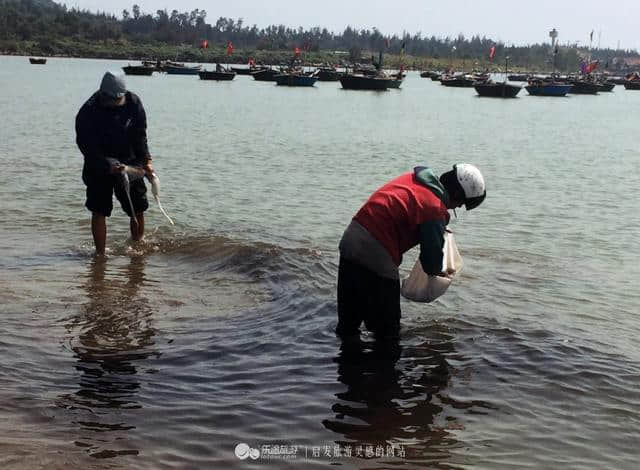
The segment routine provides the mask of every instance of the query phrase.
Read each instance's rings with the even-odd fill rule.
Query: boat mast
[[[549,37],[550,37],[552,41],[551,46],[552,46],[553,60],[553,67],[552,78],[555,74],[556,70],[556,63],[557,49],[556,40],[558,36],[558,31],[554,27],[549,33]]]

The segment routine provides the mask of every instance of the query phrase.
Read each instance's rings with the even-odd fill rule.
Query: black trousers
[[[338,283],[338,325],[335,332],[342,337],[360,334],[360,325],[364,321],[366,328],[378,337],[395,337],[399,335],[401,311],[400,306],[400,281],[382,277],[370,270],[341,256],[339,264]]]

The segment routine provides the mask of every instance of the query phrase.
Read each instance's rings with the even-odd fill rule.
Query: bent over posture
[[[444,232],[450,217],[448,211],[464,205],[468,211],[480,205],[486,196],[484,179],[479,170],[473,165],[463,163],[437,177],[428,167],[419,167],[390,181],[375,192],[357,213],[345,231],[339,245],[340,255],[338,279],[338,322],[336,333],[343,338],[359,335],[359,326],[364,321],[366,328],[378,337],[393,337],[399,334],[401,312],[399,270],[403,254],[416,245],[420,245],[420,262],[425,273],[432,275],[442,274],[444,237]]]
[[[92,232],[97,254],[102,256],[105,252],[106,238],[106,218],[112,213],[114,192],[123,209],[130,217],[131,236],[134,241],[140,240],[144,234],[144,212],[148,207],[145,184],[142,175],[152,173],[151,157],[148,150],[146,130],[147,126],[145,110],[139,97],[126,89],[124,77],[119,73],[105,72],[100,87],[82,106],[76,117],[76,142],[84,157],[82,179],[86,186],[86,206],[92,213]],[[128,178],[119,178],[126,166],[129,170],[138,172],[138,179],[128,184]]]

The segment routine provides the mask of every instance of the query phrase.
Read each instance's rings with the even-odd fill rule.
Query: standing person
[[[124,211],[129,215],[131,235],[134,241],[140,241],[144,234],[144,212],[148,207],[144,178],[141,177],[130,183],[130,195],[135,214],[131,210],[124,188],[118,182],[116,175],[123,170],[125,165],[139,169],[140,176],[153,174],[153,169],[147,143],[147,125],[145,111],[139,96],[127,90],[123,75],[119,73],[105,72],[99,88],[82,106],[76,117],[76,142],[84,157],[82,179],[86,186],[86,206],[92,213],[91,227],[97,255],[104,255],[106,242],[106,218],[112,214],[114,192]]]
[[[378,337],[398,337],[400,325],[400,295],[399,268],[404,253],[420,243],[420,262],[425,273],[432,275],[442,274],[444,237],[445,228],[450,218],[448,211],[464,205],[468,211],[481,204],[486,195],[484,179],[480,171],[473,165],[460,163],[438,177],[428,167],[419,167],[392,180],[373,193],[368,200],[357,213],[345,231],[339,245],[340,255],[338,282],[338,323],[336,332],[342,339],[359,335],[361,322]]]

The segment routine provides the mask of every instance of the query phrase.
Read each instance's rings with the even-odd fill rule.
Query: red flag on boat
[[[586,73],[589,74],[593,72],[599,65],[599,61],[594,61],[596,62],[592,62],[586,66]]]
[[[496,49],[495,45],[490,48],[489,58],[492,59],[493,59],[495,55]]]
[[[233,47],[232,42],[229,41],[227,45],[227,55],[231,55],[233,51]]]
[[[294,53],[296,57],[300,56],[300,54],[301,52],[299,47],[295,47]]]
[[[208,40],[202,40],[201,43],[200,47],[203,48],[207,48],[209,47],[209,43]]]

